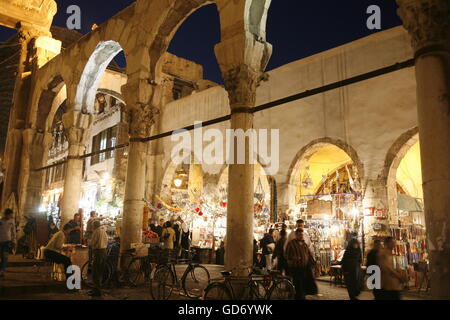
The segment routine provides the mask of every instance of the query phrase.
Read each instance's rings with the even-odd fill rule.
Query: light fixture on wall
[[[173,181],[173,185],[177,188],[182,188],[185,183],[187,179],[188,175],[182,166],[181,168],[176,171],[174,180]]]

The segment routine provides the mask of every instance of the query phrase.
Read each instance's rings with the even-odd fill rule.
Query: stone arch
[[[290,206],[294,204],[297,184],[297,178],[300,174],[301,170],[306,166],[309,158],[323,147],[329,145],[336,146],[345,152],[356,166],[362,185],[364,185],[363,181],[364,179],[364,166],[355,149],[350,145],[342,140],[329,137],[325,137],[314,140],[302,148],[295,157],[292,162],[288,172],[289,185],[288,196]]]
[[[266,25],[268,13],[269,8],[272,0],[262,0],[257,1],[253,0],[251,1],[247,1],[246,5],[250,7],[246,11],[246,18],[249,23],[250,32],[251,32],[261,39],[266,39]]]
[[[60,74],[56,74],[49,78],[48,82],[43,86],[43,88],[37,91],[35,97],[35,103],[33,103],[33,109],[30,115],[30,125],[40,132],[46,132],[48,117],[51,115],[54,108],[55,100],[62,95],[67,99],[67,88],[66,83],[63,78]]]
[[[156,81],[158,65],[163,55],[167,50],[177,30],[186,20],[194,12],[204,6],[215,3],[215,0],[198,0],[194,1],[190,0],[175,0],[171,6],[167,6],[167,10],[164,14],[165,18],[160,24],[156,26],[156,34],[153,38],[149,46],[148,52],[150,60],[149,70],[151,79]]]
[[[418,127],[414,127],[401,135],[393,144],[388,151],[386,156],[384,168],[380,178],[387,187],[387,192],[389,212],[389,216],[392,217],[396,215],[398,206],[397,199],[397,189],[396,185],[397,175],[397,170],[402,160],[413,145],[419,141],[419,132]]]
[[[115,56],[120,52],[123,51],[122,47],[118,42],[111,40],[99,42],[93,51],[86,63],[80,78],[80,80],[76,89],[75,99],[73,109],[77,111],[81,111],[85,113],[94,113],[94,106],[95,98],[100,81],[106,69]]]

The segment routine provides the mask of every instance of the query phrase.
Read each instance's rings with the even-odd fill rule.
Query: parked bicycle
[[[251,269],[247,277],[233,277],[231,272],[225,271],[221,273],[224,278],[210,284],[205,290],[204,296],[204,300],[294,300],[295,296],[295,289],[290,279],[282,275],[277,271],[271,271],[263,275],[259,269]],[[240,289],[236,291],[236,287],[240,287]]]
[[[210,282],[210,275],[208,270],[203,266],[197,263],[192,263],[192,258],[195,252],[194,251],[182,250],[187,253],[188,259],[176,259],[176,253],[172,250],[161,250],[159,260],[154,273],[150,280],[150,291],[151,295],[154,300],[168,300],[176,288],[183,292],[186,296],[192,299],[198,299],[202,297],[204,289],[207,287]],[[178,278],[176,266],[180,264],[188,264],[181,278],[179,280]]]
[[[136,266],[137,265],[136,261],[140,261],[140,257],[135,257],[135,249],[128,250],[125,255],[125,259],[130,260],[125,269],[119,272],[118,268],[120,252],[120,243],[117,240],[107,247],[107,259],[102,273],[101,286],[106,287],[114,283],[117,284],[123,282],[129,285],[136,285]],[[81,267],[82,282],[83,280],[84,285],[89,286],[93,283],[93,276],[92,263],[88,261]]]

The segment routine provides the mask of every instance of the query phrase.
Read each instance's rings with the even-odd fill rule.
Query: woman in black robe
[[[348,292],[349,296],[351,300],[358,300],[357,298],[361,292],[361,279],[362,273],[361,271],[362,257],[359,240],[355,239],[349,240],[349,242],[343,257],[342,262],[342,270],[344,275],[344,279]]]

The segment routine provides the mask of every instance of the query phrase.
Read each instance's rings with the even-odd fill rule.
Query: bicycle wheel
[[[204,296],[204,300],[232,300],[232,295],[230,291],[224,283],[216,282],[207,286],[205,290]]]
[[[175,285],[175,278],[173,273],[169,266],[163,265],[158,268],[155,272],[150,282],[150,291],[151,295],[154,300],[168,300],[171,295]]]
[[[282,280],[278,280],[273,284],[269,293],[268,300],[294,300],[295,298],[295,289],[292,283],[292,282],[287,279],[280,279]]]
[[[144,262],[142,258],[133,258],[130,262],[126,270],[126,280],[129,282],[134,286],[138,286],[144,283],[144,273],[145,272],[144,267]]]
[[[186,272],[182,280],[182,284],[184,292],[189,298],[196,299],[201,298],[205,289],[209,284],[210,280],[210,275],[207,269],[204,266],[194,265],[190,271]]]
[[[258,280],[251,280],[249,283],[249,299],[252,300],[266,300],[267,294],[267,290],[262,281]]]

